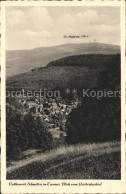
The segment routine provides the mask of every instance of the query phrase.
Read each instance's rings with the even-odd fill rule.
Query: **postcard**
[[[125,1],[6,1],[1,1],[1,108],[1,194],[14,193],[122,193],[126,192],[125,130]]]

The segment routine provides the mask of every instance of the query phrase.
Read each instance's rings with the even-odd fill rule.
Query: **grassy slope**
[[[35,156],[31,158],[16,162],[12,165],[7,168],[7,179],[120,179],[120,142],[105,142],[107,143],[89,144],[80,144],[72,146],[58,148],[47,153],[42,153]]]

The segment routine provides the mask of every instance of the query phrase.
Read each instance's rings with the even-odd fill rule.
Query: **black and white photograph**
[[[69,4],[64,5],[59,3],[52,6],[52,4],[33,5],[20,3],[20,5],[12,3],[12,5],[4,6],[5,12],[4,17],[5,29],[5,98],[5,130],[3,138],[5,143],[5,153],[6,179],[10,187],[14,189],[14,184],[19,185],[12,180],[24,181],[24,187],[28,181],[29,186],[33,185],[32,180],[41,181],[39,187],[44,179],[45,185],[49,187],[53,186],[52,179],[55,186],[66,187],[70,186],[74,187],[78,186],[83,187],[88,184],[85,180],[89,181],[89,186],[102,187],[102,181],[121,181],[124,177],[122,173],[122,160],[124,160],[124,154],[121,148],[125,131],[122,117],[124,98],[122,91],[124,74],[124,64],[122,62],[123,49],[121,34],[122,26],[122,3],[118,6],[110,5],[85,5],[81,6],[77,3],[73,6]],[[78,180],[72,184],[68,180]],[[56,182],[62,180],[60,183]]]

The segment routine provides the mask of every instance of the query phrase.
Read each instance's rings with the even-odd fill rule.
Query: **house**
[[[65,111],[64,107],[63,109],[61,109],[62,112],[66,112]]]
[[[40,104],[36,107],[38,108],[38,112],[40,112],[40,114],[43,110],[43,106],[44,105]]]
[[[59,107],[57,105],[54,101],[52,104],[52,109],[55,110]]]
[[[29,101],[28,100],[27,105],[29,109],[35,107],[36,107],[36,102],[34,101]]]
[[[66,104],[64,104],[62,105],[63,109],[66,109],[67,105],[66,107]]]
[[[27,105],[29,109],[29,110],[33,108],[35,109],[34,112],[39,113],[37,112],[41,113],[43,110],[43,105],[41,104],[36,103],[38,102],[33,101],[29,101],[28,100]]]
[[[58,114],[61,112],[58,110],[56,110],[55,113]]]
[[[44,121],[47,122],[49,122],[49,118],[46,117]]]

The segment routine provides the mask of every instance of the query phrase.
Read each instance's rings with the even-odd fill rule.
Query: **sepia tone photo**
[[[60,4],[53,6],[49,5],[22,5],[18,6],[13,4],[10,6],[5,6],[5,79],[5,112],[6,124],[5,128],[6,168],[6,179],[12,188],[14,184],[19,185],[12,180],[45,180],[53,180],[57,186],[70,186],[68,180],[94,180],[91,185],[102,187],[102,183],[96,183],[95,180],[112,181],[121,181],[123,176],[122,171],[122,151],[121,147],[123,139],[122,135],[123,131],[122,116],[122,100],[124,96],[122,93],[122,74],[123,66],[122,61],[121,16],[121,6],[92,6],[74,6]],[[85,186],[83,182],[80,181],[73,186]],[[53,186],[51,182],[46,182],[46,186]],[[63,183],[56,183],[60,179]]]

